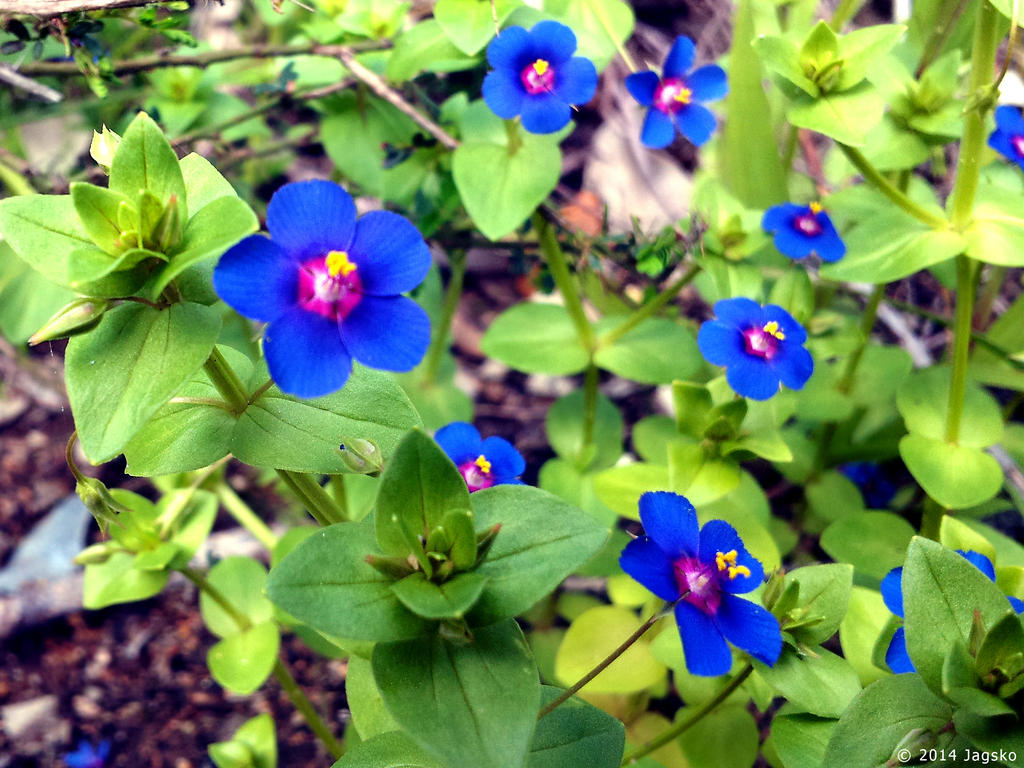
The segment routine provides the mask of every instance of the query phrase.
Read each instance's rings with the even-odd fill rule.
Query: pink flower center
[[[785,339],[785,335],[776,321],[770,321],[760,328],[756,326],[743,331],[744,346],[747,353],[765,360],[770,360],[777,354],[779,342]]]
[[[342,251],[331,251],[323,257],[312,259],[303,264],[299,273],[299,303],[304,309],[314,312],[334,321],[342,320],[358,305],[362,297],[361,284],[356,264],[350,260],[349,255]]]
[[[795,217],[793,221],[793,226],[802,234],[809,237],[814,237],[820,235],[823,230],[814,213],[810,212]]]
[[[1014,135],[1011,139],[1011,143],[1016,153],[1019,157],[1024,157],[1024,135]]]
[[[495,480],[492,471],[491,462],[487,460],[485,456],[481,454],[475,460],[464,463],[458,467],[460,473],[466,482],[470,492],[473,492],[494,486]]]
[[[554,70],[548,61],[538,58],[521,72],[521,80],[527,92],[532,95],[551,92],[554,86]]]
[[[654,107],[665,113],[672,114],[678,111],[684,106],[692,102],[692,92],[683,80],[678,78],[668,78],[661,81],[656,90],[654,98]]]
[[[703,563],[697,558],[681,557],[673,563],[675,579],[681,593],[689,593],[682,599],[710,615],[715,614],[720,606],[722,589],[719,576],[713,565]]]

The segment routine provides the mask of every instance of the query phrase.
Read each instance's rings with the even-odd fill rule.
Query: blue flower
[[[80,740],[77,749],[63,758],[64,763],[67,768],[103,768],[110,751],[110,743],[105,740],[99,742],[98,747],[94,748],[91,743],[85,740]]]
[[[1024,119],[1019,108],[1007,105],[997,107],[995,111],[996,128],[988,138],[988,145],[1019,166],[1024,170]]]
[[[283,391],[301,397],[318,397],[342,388],[348,379],[354,359],[368,367],[396,371],[409,371],[419,363],[428,347],[430,332],[429,317],[416,302],[400,295],[420,285],[430,267],[431,255],[421,235],[407,219],[388,211],[373,211],[358,219],[354,202],[347,192],[334,182],[314,180],[286,184],[276,191],[267,208],[267,228],[271,236],[250,235],[223,255],[213,274],[216,293],[243,316],[268,323],[263,340],[263,348],[271,376]]]
[[[787,311],[776,305],[761,306],[747,297],[719,300],[714,306],[716,319],[703,323],[698,334],[698,346],[709,363],[726,367],[727,380],[732,389],[742,396],[757,400],[767,400],[778,392],[780,382],[791,389],[800,390],[813,372],[813,359],[803,345],[807,337],[806,332]]]
[[[881,582],[880,589],[886,607],[900,619],[904,619],[904,610],[902,590],[902,566],[891,570]],[[895,632],[887,650],[885,660],[891,671],[897,674],[916,671],[907,651],[904,627],[900,626]],[[992,562],[985,556],[974,551],[955,550],[992,581],[995,582],[995,570]],[[1008,600],[1017,614],[1024,614],[1024,601],[1008,595]]]
[[[639,501],[639,512],[646,534],[629,542],[618,559],[624,571],[660,598],[673,603],[688,670],[692,674],[710,676],[726,674],[732,666],[732,656],[727,641],[768,665],[773,665],[781,653],[782,639],[778,620],[763,607],[736,595],[752,591],[763,581],[764,573],[761,563],[748,553],[736,531],[725,521],[711,520],[699,529],[695,510],[687,498],[674,493],[658,491],[643,494]]]
[[[662,77],[650,70],[632,74],[627,77],[625,83],[630,93],[642,106],[649,107],[640,138],[645,146],[656,149],[666,148],[673,141],[677,130],[695,146],[701,146],[709,140],[716,127],[715,116],[700,103],[723,98],[729,92],[725,72],[716,65],[704,66],[688,74],[695,55],[695,45],[689,37],[679,36],[675,41],[664,63]]]
[[[873,509],[883,509],[887,507],[898,489],[896,485],[892,482],[883,468],[877,464],[869,462],[852,462],[840,466],[838,470],[856,484],[861,492],[868,508]]]
[[[589,59],[573,56],[577,46],[576,37],[569,27],[554,21],[541,21],[528,30],[514,25],[504,30],[488,45],[487,58],[493,69],[486,77],[483,84],[483,96],[486,103],[495,114],[504,119],[511,119],[521,114],[523,127],[529,132],[538,134],[553,133],[567,125],[571,117],[572,106],[588,102],[596,92],[597,74],[595,66]]]
[[[436,431],[435,440],[454,463],[465,480],[469,491],[473,492],[501,484],[522,484],[519,477],[525,469],[525,461],[522,456],[508,441],[494,435],[483,440],[478,430],[471,424],[464,422],[454,422]]]
[[[762,226],[765,231],[774,233],[774,244],[781,253],[793,259],[797,259],[816,254],[825,262],[836,262],[846,254],[846,248],[827,213],[819,203],[813,202],[806,206],[786,203],[767,209],[762,220]]]

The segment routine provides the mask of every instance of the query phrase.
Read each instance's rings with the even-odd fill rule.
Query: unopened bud
[[[382,454],[378,446],[372,441],[360,438],[344,439],[337,451],[343,462],[352,472],[360,474],[374,474],[380,472],[384,463]]]
[[[102,482],[95,478],[81,476],[76,485],[76,492],[95,519],[102,533],[106,534],[111,523],[123,527],[118,517],[122,512],[131,512],[128,508],[116,501]]]
[[[406,559],[398,557],[389,557],[371,554],[366,556],[365,561],[383,575],[394,580],[400,580],[413,573],[414,570]]]
[[[163,212],[154,226],[149,238],[158,253],[167,253],[180,242],[182,235],[182,223],[176,194],[171,196]]]
[[[908,752],[913,756],[919,755],[921,751],[926,751],[934,747],[937,742],[936,734],[931,730],[923,728],[915,728],[908,732],[895,747],[887,764],[897,765],[911,762],[905,758]]]
[[[102,300],[80,298],[69,303],[52,316],[38,331],[31,336],[28,343],[32,345],[63,338],[89,330],[99,321],[108,306],[109,302]]]
[[[477,564],[481,563],[485,558],[501,529],[501,524],[499,523],[477,535],[477,556],[476,560]]]
[[[102,132],[94,132],[90,148],[90,153],[95,162],[109,175],[114,156],[121,140],[120,136],[103,125]]]
[[[83,550],[74,558],[74,562],[81,565],[86,565],[103,564],[110,558],[114,551],[110,546],[111,542],[106,541],[91,545]]]

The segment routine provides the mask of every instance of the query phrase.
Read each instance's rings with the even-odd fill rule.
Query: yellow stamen
[[[763,331],[779,340],[785,340],[785,333],[780,329],[778,322],[774,321],[770,321],[763,326]]]
[[[738,575],[741,575],[748,578],[751,574],[750,569],[743,565],[737,565],[728,567],[728,578],[731,580],[735,579]]]
[[[336,277],[339,275],[346,277],[357,269],[357,265],[350,260],[348,254],[343,251],[331,251],[326,255],[325,264],[331,277]]]
[[[690,104],[692,97],[692,91],[687,88],[682,88],[673,96],[674,100],[683,104]]]
[[[549,62],[543,59],[537,59],[532,66],[537,75],[542,76],[546,73],[550,65]]]
[[[480,454],[474,463],[480,469],[482,473],[486,474],[490,474],[491,470],[491,462],[486,459],[484,455]]]
[[[717,567],[719,571],[723,571],[730,567],[735,566],[736,561],[738,554],[736,550],[731,550],[726,553],[718,552],[715,558]]]
[[[820,202],[810,202],[809,207],[813,214],[818,214],[823,211],[823,207]]]

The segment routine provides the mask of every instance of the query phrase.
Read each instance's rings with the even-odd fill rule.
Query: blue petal
[[[768,362],[752,356],[745,356],[734,361],[726,369],[727,381],[732,389],[739,395],[756,400],[767,400],[777,394],[779,387],[779,378]]]
[[[1001,154],[1012,161],[1020,163],[1021,159],[1011,141],[1011,134],[1001,129],[997,129],[988,137],[987,144]]]
[[[504,483],[516,479],[524,472],[526,467],[525,460],[512,444],[499,436],[492,436],[483,440],[481,446],[481,452],[491,463],[491,470],[497,483]]]
[[[786,228],[790,228],[792,220],[796,216],[807,212],[807,207],[798,205],[791,203],[785,203],[772,207],[766,210],[762,220],[762,228],[767,232],[773,232]]]
[[[297,304],[299,265],[285,254],[280,247],[268,238],[260,235],[251,235],[235,245],[222,256],[213,273],[214,288],[218,296],[243,316],[265,322],[272,321]]]
[[[700,328],[697,339],[699,348],[702,354],[707,361],[715,365],[726,366],[746,354],[741,331],[735,327],[715,320],[711,320],[703,323]]]
[[[678,603],[675,608],[675,616],[683,647],[687,670],[692,674],[711,677],[727,674],[731,668],[733,663],[732,654],[721,631],[710,617],[698,608],[684,600]]]
[[[538,134],[546,134],[555,132],[566,126],[571,118],[571,109],[569,105],[555,94],[543,93],[524,96],[522,108],[522,125],[528,132]]]
[[[676,119],[679,130],[694,146],[700,147],[709,140],[716,127],[717,122],[714,116],[708,109],[697,103],[691,103],[683,107],[676,115]]]
[[[532,59],[532,49],[530,33],[524,28],[519,26],[512,26],[502,30],[492,40],[487,49],[487,58],[490,65],[496,69],[510,69],[518,76],[521,71]]]
[[[916,671],[907,651],[904,627],[899,627],[896,631],[891,640],[885,656],[886,663],[892,672],[897,674],[904,673],[912,673]]]
[[[983,573],[984,573],[989,580],[995,581],[995,570],[992,561],[987,557],[977,552],[973,551],[955,550],[962,556]]]
[[[766,321],[763,308],[757,302],[745,297],[736,297],[728,299],[723,299],[716,302],[713,307],[716,319],[727,324],[743,330],[754,326],[762,327]]]
[[[690,90],[694,101],[703,102],[717,100],[725,97],[728,92],[728,86],[726,74],[722,68],[715,65],[707,65],[696,70],[686,78],[687,85]]]
[[[817,220],[822,227],[822,231],[815,245],[815,252],[824,262],[834,262],[839,260],[846,254],[846,247],[827,214],[822,212],[817,215]]]
[[[695,47],[693,41],[687,36],[678,36],[674,42],[666,58],[663,68],[663,75],[667,78],[682,78],[692,65],[695,54]]]
[[[880,586],[881,595],[886,606],[892,613],[901,618],[904,616],[904,611],[902,589],[902,567],[897,567],[890,570],[882,580]]]
[[[648,111],[641,132],[641,140],[644,145],[653,149],[661,149],[670,145],[674,141],[676,130],[675,125],[670,117],[657,108],[652,107]]]
[[[806,330],[782,307],[777,305],[770,304],[764,306],[764,322],[776,321],[785,335],[785,342],[794,342],[797,344],[803,344],[807,338]]]
[[[623,571],[660,598],[667,601],[675,601],[679,596],[679,589],[675,579],[672,562],[657,544],[647,536],[642,536],[627,543],[619,559],[619,563]]]
[[[699,531],[697,517],[694,507],[684,496],[670,492],[658,491],[643,493],[639,500],[639,513],[646,534],[655,541],[668,556],[674,559],[684,555],[692,557],[697,554]]]
[[[780,343],[777,353],[769,363],[775,374],[786,387],[792,390],[800,390],[813,373],[814,363],[812,356],[804,347],[795,342],[790,342],[788,338]]]
[[[533,56],[548,61],[551,66],[559,66],[571,58],[577,47],[577,38],[570,27],[552,20],[545,20],[534,25],[530,31]]]
[[[1024,614],[1024,601],[1013,596],[1008,596],[1008,599],[1011,605],[1017,615]]]
[[[454,422],[438,430],[434,439],[450,459],[457,465],[474,460],[482,453],[482,443],[479,431],[471,424],[464,422]]]
[[[386,297],[364,296],[352,312],[339,323],[341,338],[354,359],[368,367],[393,371],[408,371],[418,365],[426,351],[430,338],[430,323],[428,315],[415,301],[406,297]]]
[[[357,222],[354,237],[349,250],[365,293],[375,295],[397,295],[416,288],[425,278],[431,263],[431,254],[421,234],[413,224],[400,215],[387,211],[374,211],[363,216]]]
[[[554,94],[570,105],[577,105],[584,104],[590,101],[596,92],[598,77],[594,64],[588,59],[581,57],[573,57],[555,70]]]
[[[506,119],[510,119],[520,114],[526,94],[518,74],[511,70],[505,69],[497,69],[488,73],[484,80],[482,90],[485,103],[497,116]]]
[[[634,99],[642,105],[648,107],[652,105],[655,93],[660,81],[660,79],[655,72],[649,70],[628,75],[625,80],[625,84],[627,89]]]
[[[816,249],[820,236],[809,237],[797,231],[791,224],[777,230],[773,239],[775,246],[783,255],[795,259],[804,258],[811,255]]]
[[[738,534],[732,526],[723,520],[711,520],[702,527],[700,533],[699,560],[704,563],[715,564],[717,553],[737,552],[736,564],[744,566],[751,572],[749,576],[738,575],[735,579],[727,579],[722,582],[723,587],[728,593],[740,594],[752,591],[764,581],[764,572],[762,564],[748,552]]]
[[[778,660],[782,647],[782,639],[780,625],[775,616],[761,606],[730,594],[725,594],[715,618],[717,624],[728,641],[760,661],[770,666]]]
[[[274,193],[267,208],[267,228],[273,240],[292,258],[301,261],[325,255],[332,250],[347,251],[355,229],[356,211],[353,199],[342,187],[330,181],[310,180],[285,184]]]
[[[336,323],[318,314],[296,307],[273,321],[267,326],[263,340],[263,349],[271,377],[282,391],[303,398],[312,398],[329,394],[343,387],[351,371],[351,357],[341,341]]]
[[[1010,105],[1001,105],[995,109],[995,122],[999,129],[1010,134],[1019,133],[1024,133],[1024,120],[1020,108]]]

